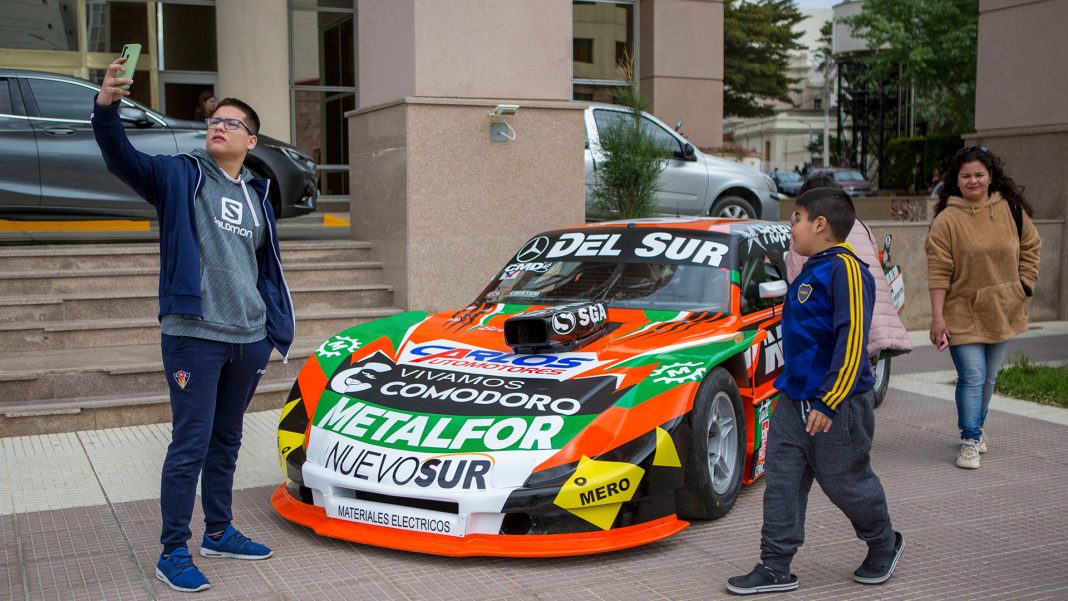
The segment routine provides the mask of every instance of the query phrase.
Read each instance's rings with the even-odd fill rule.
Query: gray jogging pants
[[[782,395],[774,410],[768,436],[763,507],[764,515],[761,544],[761,560],[764,565],[777,573],[788,574],[793,556],[804,541],[804,528],[809,490],[814,478],[828,497],[850,520],[858,537],[875,550],[893,550],[895,539],[883,487],[870,466],[870,452],[874,431],[874,399],[872,390],[849,397],[841,403],[830,431],[812,436],[805,431],[801,403]]]

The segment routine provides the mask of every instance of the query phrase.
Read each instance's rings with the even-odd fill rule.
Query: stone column
[[[465,307],[528,237],[540,231],[584,222],[583,106],[571,102],[571,0],[360,0],[358,6],[359,108],[349,114],[351,217],[354,239],[370,241],[383,264],[385,281],[394,287],[396,306],[433,311]],[[514,140],[491,142],[490,129],[492,122],[507,122]],[[496,118],[489,115],[500,104],[519,104],[517,114]]]
[[[219,99],[229,96],[240,98],[255,109],[261,121],[261,131],[279,140],[290,142],[290,114],[288,19],[286,0],[218,0],[215,5],[217,30],[217,53],[219,84]]]
[[[699,147],[717,147],[723,144],[723,0],[641,0],[639,19],[639,75],[642,94],[649,100],[651,112],[673,127],[678,119],[683,119],[683,134]]]

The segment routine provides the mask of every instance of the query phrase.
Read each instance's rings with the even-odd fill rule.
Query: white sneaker
[[[980,467],[980,455],[978,449],[979,441],[974,439],[963,439],[959,454],[956,460],[956,466],[965,469],[976,469]]]
[[[978,453],[983,454],[987,453],[987,438],[985,434],[985,431],[981,430],[981,435],[977,447]]]

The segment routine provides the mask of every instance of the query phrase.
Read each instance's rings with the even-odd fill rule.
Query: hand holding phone
[[[121,56],[126,59],[118,71],[116,71],[116,76],[122,78],[132,79],[142,48],[142,44],[126,44],[123,48]],[[124,90],[129,89],[131,83],[124,83],[116,86]]]
[[[943,351],[949,347],[950,345],[948,332],[943,331],[938,341],[937,350]]]

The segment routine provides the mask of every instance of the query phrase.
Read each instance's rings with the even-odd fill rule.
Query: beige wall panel
[[[544,100],[569,100],[571,96],[571,34],[572,0],[415,0],[415,95],[429,97],[537,99]],[[378,60],[374,54],[367,60]]]
[[[1068,65],[1068,44],[1064,43],[1063,25],[1068,23],[1068,3],[1063,0],[1047,0],[1023,4],[1012,2],[983,2],[980,12],[976,110],[976,129],[980,132],[991,129],[1068,124],[1068,78],[1064,76]],[[1006,10],[994,10],[1009,5],[1016,5]]]
[[[288,28],[287,4],[284,0],[220,0],[216,4],[219,98],[230,96],[242,99],[256,109],[261,121],[261,132],[284,141],[290,141],[290,109]]]
[[[723,133],[723,84],[721,80],[674,78],[664,77],[643,77],[641,84],[642,95],[651,100],[649,110],[672,128],[680,117],[683,121],[682,134],[697,147],[718,147],[722,145]]]
[[[358,0],[357,56],[358,60],[358,92],[360,107],[370,107],[415,95],[415,0]]]
[[[723,45],[723,3],[719,0],[642,0],[640,15],[640,37],[642,57],[640,64],[641,76],[651,75],[681,78],[722,79],[723,73],[722,51]]]
[[[1003,160],[1008,174],[1019,184],[1025,186],[1026,197],[1036,210],[1036,218],[1065,218],[1068,205],[1068,172],[1065,168],[1068,163],[1068,125],[1061,132],[1033,133],[1027,135],[1011,135],[1005,136],[980,133],[968,138],[968,144],[986,145]]]
[[[408,201],[409,227],[409,307],[430,310],[454,309],[465,306],[488,283],[490,278],[529,236],[541,231],[584,222],[583,112],[578,109],[541,109],[525,107],[508,119],[518,135],[514,142],[490,142],[487,106],[409,105]]]
[[[407,180],[407,150],[406,105],[399,104],[378,110],[359,114],[348,119],[350,146],[349,169],[351,186],[350,205],[350,221],[352,225],[353,239],[374,242],[373,251],[376,259],[382,262],[384,280],[394,287],[394,301],[397,306],[407,306],[408,282],[407,245],[408,241]]]

